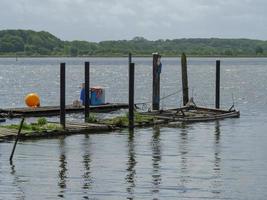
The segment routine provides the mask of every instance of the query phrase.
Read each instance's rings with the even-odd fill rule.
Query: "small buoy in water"
[[[26,105],[30,107],[39,107],[40,105],[40,99],[38,94],[36,93],[30,93],[26,95],[25,100]]]

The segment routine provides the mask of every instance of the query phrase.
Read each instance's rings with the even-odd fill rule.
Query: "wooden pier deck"
[[[40,106],[42,107],[32,108],[28,107],[16,108],[10,108],[0,109],[0,114],[7,117],[14,118],[23,117],[21,116],[30,117],[43,117],[54,116],[59,115],[60,111],[60,107],[58,106]],[[122,103],[107,103],[109,104],[98,105],[92,106],[94,105],[90,105],[90,111],[98,113],[99,112],[109,112],[121,109],[126,109],[128,108],[128,104]],[[84,106],[80,106],[66,105],[66,113],[80,113],[84,111]]]
[[[155,111],[144,113],[142,114],[153,116],[158,119],[165,120],[171,122],[183,122],[187,123],[198,122],[202,122],[218,120],[228,118],[236,118],[240,117],[240,112],[235,110],[226,110],[209,108],[193,106],[185,106],[185,107],[173,109],[159,111]]]
[[[36,132],[32,131],[24,130],[21,131],[20,139],[27,139],[42,138],[46,138],[59,136],[63,135],[84,134],[105,132],[115,130],[115,128],[111,126],[102,124],[88,123],[75,123],[71,122],[73,123],[67,123],[66,126],[65,130],[56,130],[50,131]],[[1,127],[0,128],[0,141],[2,140],[13,139],[16,137],[18,130],[16,129],[12,129]]]
[[[235,110],[226,110],[209,108],[193,106],[188,106],[180,108],[140,113],[142,115],[150,115],[152,120],[146,121],[136,122],[133,127],[149,127],[157,125],[170,124],[174,122],[177,123],[184,123],[203,122],[219,120],[227,118],[236,118],[240,116],[240,112]],[[129,128],[127,125],[105,124],[100,122],[98,123],[81,123],[67,122],[65,130],[51,130],[39,132],[30,131],[22,130],[20,138],[22,139],[43,138],[53,137],[62,135],[83,134],[93,133],[97,133],[116,130],[125,128]],[[8,129],[4,127],[0,127],[0,140],[13,139],[17,134],[18,129]],[[49,122],[59,126],[59,123]]]

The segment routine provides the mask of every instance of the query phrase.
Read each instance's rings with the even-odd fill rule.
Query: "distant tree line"
[[[44,31],[38,32],[30,30],[2,30],[0,33],[0,55],[5,56],[84,56],[125,56],[130,52],[136,55],[143,56],[151,55],[152,52],[159,52],[163,55],[168,56],[175,56],[179,55],[183,52],[193,56],[267,56],[267,41],[246,39],[222,39],[214,38],[202,39],[198,38],[194,39],[185,39],[161,40],[151,41],[141,37],[136,37],[131,40],[105,41],[97,43],[96,42],[80,41],[77,40],[73,41],[63,41],[51,34]]]

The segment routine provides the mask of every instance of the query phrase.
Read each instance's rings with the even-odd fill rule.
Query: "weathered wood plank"
[[[86,123],[66,123],[66,129],[64,130],[47,131],[41,132],[36,132],[22,131],[21,134],[21,139],[33,138],[40,137],[47,137],[65,135],[75,134],[90,133],[95,133],[101,131],[110,131],[114,129],[110,126],[102,124]],[[9,129],[2,127],[0,129],[0,139],[11,138],[12,138],[17,135],[17,130],[15,129]]]
[[[54,116],[59,115],[60,111],[60,107],[58,106],[41,106],[43,107],[33,108],[28,107],[16,108],[10,108],[0,109],[0,114],[4,114],[7,116],[12,117],[16,117],[29,116],[33,117],[50,116]],[[122,103],[107,103],[109,104],[98,105],[92,106],[94,105],[90,105],[90,110],[93,112],[109,112],[120,109],[124,109],[128,108],[128,104]],[[80,106],[66,105],[66,112],[67,114],[72,113],[79,113],[84,112],[84,106]]]
[[[155,116],[156,118],[163,119],[168,119],[173,121],[188,122],[201,122],[217,120],[221,119],[230,118],[239,117],[240,113],[238,112],[234,112],[230,113],[226,113],[218,115],[214,115],[210,116],[211,115],[205,116],[201,116],[185,117],[177,117],[173,116],[173,117],[160,116]]]

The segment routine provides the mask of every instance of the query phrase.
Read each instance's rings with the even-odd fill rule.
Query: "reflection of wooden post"
[[[85,62],[85,89],[84,87],[85,91],[85,99],[84,97],[85,103],[84,101],[85,109],[84,107],[85,111],[84,111],[85,113],[85,121],[86,123],[88,119],[90,114],[89,111],[90,113],[89,103],[89,99],[90,77],[90,64],[89,62]]]
[[[216,88],[215,101],[215,105],[218,110],[220,107],[220,60],[217,60],[216,63]]]
[[[129,68],[129,117],[128,115],[129,119],[129,128],[132,129],[134,128],[134,79],[135,65],[134,63],[130,63]]]
[[[152,102],[152,109],[155,110],[159,110],[160,108],[160,75],[159,71],[158,60],[160,57],[161,56],[157,53],[153,54],[153,83]]]
[[[188,89],[188,85],[187,68],[187,59],[185,53],[183,53],[181,57],[181,62],[182,78],[182,82],[183,98],[183,104],[184,106],[188,103],[189,99]]]
[[[66,113],[65,106],[65,63],[61,63],[60,66],[60,123],[62,126],[64,130],[65,128],[65,117]]]

